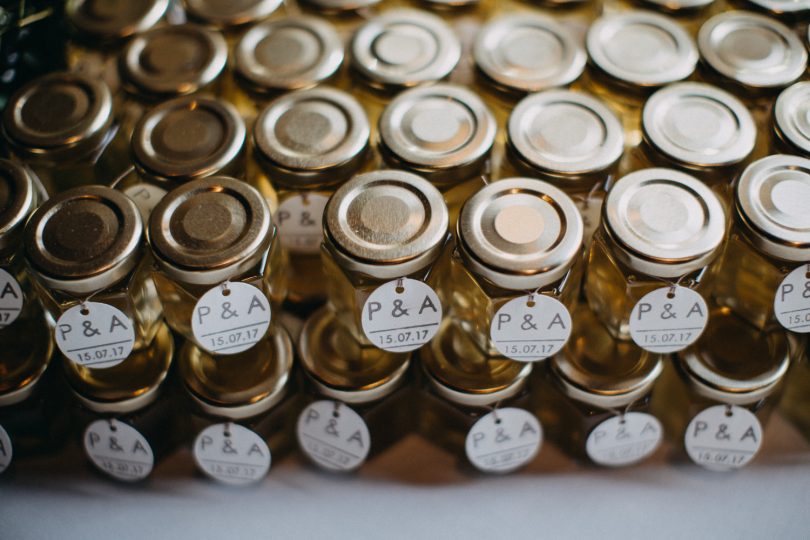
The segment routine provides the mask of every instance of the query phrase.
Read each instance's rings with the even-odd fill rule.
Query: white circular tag
[[[297,436],[300,448],[318,466],[331,471],[349,471],[359,468],[365,461],[369,453],[371,441],[368,428],[363,418],[347,405],[331,400],[321,400],[308,405],[300,414],[297,425]]]
[[[13,448],[11,440],[8,434],[4,428],[0,425],[0,474],[2,474],[11,464],[13,457]]]
[[[18,317],[23,307],[24,299],[21,287],[15,278],[6,270],[0,268],[0,329],[12,324]]]
[[[150,474],[154,463],[154,456],[150,445],[142,435],[132,426],[114,419],[107,420],[96,420],[87,427],[84,434],[84,446],[86,454],[92,463],[105,474],[119,480],[132,482],[144,479]]]
[[[63,355],[72,361],[88,368],[103,369],[114,367],[124,361],[131,353],[135,340],[134,325],[127,315],[115,307],[108,304],[97,302],[86,302],[70,308],[59,317],[54,330],[56,343]]]
[[[469,461],[480,471],[490,473],[506,473],[514,471],[533,460],[541,447],[543,434],[541,426],[537,418],[528,411],[517,408],[503,408],[489,413],[478,419],[466,436],[465,449]]]
[[[192,332],[198,344],[209,353],[227,355],[247,351],[265,336],[271,320],[271,309],[269,301],[260,289],[250,284],[239,282],[229,282],[208,290],[197,302],[192,313]]]
[[[586,443],[586,452],[593,462],[602,466],[621,467],[638,463],[653,454],[661,444],[663,436],[663,427],[656,417],[646,413],[636,412],[629,412],[622,416],[614,416],[604,421],[594,428],[588,436]]]
[[[710,470],[725,471],[741,468],[748,464],[758,452],[762,442],[762,427],[756,416],[747,409],[736,406],[716,405],[703,410],[693,418],[687,427],[684,440],[687,453],[694,462]]]
[[[244,485],[259,481],[267,475],[271,465],[271,453],[265,441],[256,433],[238,424],[230,423],[220,423],[208,427],[199,433],[193,445],[193,455],[198,468],[208,476],[223,483],[235,485]]]
[[[777,289],[774,299],[774,312],[779,323],[788,330],[799,333],[810,333],[810,263],[799,267],[790,272],[783,280]]]
[[[706,302],[699,293],[683,286],[667,286],[652,291],[640,299],[632,310],[629,324],[631,336],[634,342],[642,348],[652,352],[662,354],[680,351],[695,342],[700,336],[707,325],[709,314]]]
[[[133,200],[138,208],[144,221],[147,221],[153,209],[167,193],[167,191],[151,184],[143,183],[137,183],[126,188],[122,191]]]
[[[404,278],[385,283],[373,291],[364,304],[361,317],[362,327],[366,337],[378,348],[393,352],[405,352],[415,350],[431,340],[438,331],[443,311],[437,294],[427,283],[413,279]]]
[[[515,298],[506,303],[495,313],[490,326],[490,338],[499,352],[510,359],[526,362],[542,360],[559,352],[567,342],[571,334],[572,322],[570,314],[565,306],[553,297],[536,294]]]
[[[294,195],[282,201],[274,217],[275,222],[279,228],[279,232],[282,243],[291,253],[312,254],[318,254],[323,237],[323,226],[322,222],[323,214],[328,198],[321,194],[309,193],[305,195]]]

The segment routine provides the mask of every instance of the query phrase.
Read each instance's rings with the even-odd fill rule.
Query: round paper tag
[[[548,296],[537,294],[518,297],[501,306],[492,319],[490,327],[490,338],[498,351],[505,356],[514,360],[529,362],[542,360],[559,352],[569,339],[572,326],[571,317],[566,307],[556,299]]]
[[[168,192],[160,187],[145,183],[137,183],[126,188],[122,191],[133,200],[138,208],[144,221],[147,221],[153,209]]]
[[[347,405],[329,400],[321,400],[308,405],[300,414],[297,425],[297,436],[300,447],[310,460],[322,468],[333,471],[350,471],[358,468],[366,461],[370,448],[370,436],[365,420]]]
[[[294,195],[282,201],[275,215],[275,221],[279,228],[280,237],[283,245],[292,253],[311,254],[318,254],[323,237],[323,227],[322,220],[324,209],[328,200],[326,196],[315,193],[309,193],[305,195]]]
[[[205,350],[213,354],[234,354],[248,350],[264,337],[270,324],[271,316],[270,304],[264,293],[258,288],[250,284],[239,282],[231,282],[209,289],[197,302],[192,313],[192,332],[198,344]]]
[[[511,472],[529,463],[538,453],[542,443],[542,428],[537,418],[528,411],[517,408],[503,408],[489,413],[478,419],[466,436],[465,451],[470,462],[481,471],[489,473],[506,473]]]
[[[363,330],[367,338],[378,348],[393,352],[405,352],[415,350],[431,340],[437,332],[442,318],[442,307],[436,292],[424,282],[407,278],[403,278],[385,283],[373,291],[364,304],[361,318]]]
[[[648,413],[634,412],[629,412],[622,416],[614,416],[604,421],[592,430],[586,441],[586,450],[588,455],[593,462],[602,466],[619,467],[635,464],[645,459],[654,453],[661,444],[663,436],[663,429],[658,419]]]
[[[265,441],[254,432],[238,424],[230,423],[220,423],[208,427],[199,433],[194,442],[193,455],[198,468],[208,476],[223,483],[235,485],[244,485],[259,481],[265,477],[271,467],[271,453]]]
[[[103,369],[114,367],[124,361],[131,353],[135,341],[134,324],[122,311],[111,305],[98,302],[87,302],[72,307],[63,313],[58,319],[54,330],[56,343],[63,355],[72,361],[88,368]]]
[[[107,420],[96,420],[87,427],[84,434],[84,446],[86,454],[92,463],[100,470],[109,476],[122,481],[132,482],[144,479],[150,474],[154,463],[153,452],[150,445],[142,435],[132,426],[114,419]]]
[[[11,464],[13,457],[13,449],[11,440],[8,434],[2,426],[0,426],[0,474],[4,472]]]
[[[0,329],[12,324],[18,317],[23,306],[24,299],[21,287],[15,278],[10,273],[3,269],[0,269]]]
[[[810,333],[810,263],[799,267],[790,272],[783,280],[777,289],[774,299],[774,310],[776,318],[783,327],[791,331],[799,333]]]
[[[694,417],[687,427],[684,440],[687,453],[694,462],[710,470],[725,471],[741,468],[748,464],[758,452],[762,441],[762,427],[756,416],[746,409],[737,406],[717,405],[705,409]]]
[[[642,348],[652,352],[662,354],[680,351],[695,342],[703,332],[707,324],[709,314],[707,305],[701,294],[682,286],[667,286],[652,291],[640,299],[631,312],[630,323],[630,331],[633,341]]]

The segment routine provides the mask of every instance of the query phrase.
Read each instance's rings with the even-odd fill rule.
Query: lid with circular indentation
[[[685,79],[693,73],[698,60],[698,52],[690,35],[674,20],[666,16],[644,11],[629,11],[622,13],[604,16],[594,22],[588,32],[586,42],[587,51],[592,61],[599,69],[618,81],[639,87],[654,87]]]
[[[379,121],[380,143],[384,152],[396,164],[423,174],[433,182],[450,182],[466,178],[479,169],[488,156],[494,142],[497,130],[495,118],[485,104],[476,94],[464,87],[450,84],[440,84],[408,90],[400,94],[386,107]]]
[[[65,10],[66,17],[70,24],[80,37],[93,40],[104,41],[123,39],[153,27],[163,16],[169,7],[169,0],[68,0]]]
[[[282,4],[283,0],[182,0],[186,12],[190,18],[195,19],[218,28],[228,28],[245,25],[269,17]]]
[[[3,119],[3,129],[5,136],[15,151],[28,159],[55,161],[62,159],[76,159],[96,149],[105,139],[112,124],[112,96],[108,87],[101,81],[78,73],[66,72],[56,72],[36,78],[13,95],[5,109]]]
[[[31,267],[48,287],[76,294],[85,294],[105,289],[113,285],[128,274],[140,260],[143,234],[143,226],[137,206],[125,195],[111,188],[99,186],[84,186],[65,191],[52,197],[36,210],[25,226],[25,241],[26,257]]]
[[[753,7],[766,11],[770,14],[788,19],[796,17],[805,17],[810,11],[810,2],[807,0],[748,0]]]
[[[304,3],[316,8],[320,8],[326,12],[343,12],[360,10],[374,6],[382,1],[380,0],[300,0]]]
[[[749,237],[757,247],[767,254],[780,259],[795,262],[807,262],[810,258],[810,160],[802,157],[787,155],[773,155],[753,162],[744,170],[735,187],[735,202],[737,214],[750,233]]]
[[[658,91],[649,98],[644,107],[642,117],[642,126],[645,139],[651,146],[675,161],[692,167],[709,167],[733,165],[743,160],[753,151],[757,134],[756,125],[748,109],[732,95],[711,85],[690,82],[671,85]]]
[[[621,123],[612,111],[598,100],[586,94],[564,90],[550,90],[528,96],[519,102],[510,115],[507,128],[507,138],[509,147],[514,156],[531,169],[562,176],[577,176],[601,171],[616,163],[623,153],[624,134]]]
[[[222,35],[217,32],[198,25],[187,24],[161,27],[136,36],[127,44],[120,59],[120,65],[124,79],[132,86],[136,93],[168,97],[190,94],[211,83],[223,72],[227,59],[227,45]]]
[[[807,61],[807,52],[804,45],[794,33],[785,25],[766,16],[740,11],[732,11],[716,15],[704,23],[698,34],[698,46],[703,60],[714,70],[724,76],[750,88],[775,88],[789,85],[797,79],[805,72]]]
[[[582,74],[587,59],[584,50],[572,32],[549,17],[528,13],[521,13],[500,17],[482,28],[474,44],[473,53],[477,68],[496,85],[516,92],[534,92],[553,87],[564,86],[573,82]]]
[[[716,0],[642,0],[642,3],[647,5],[650,7],[674,13],[678,15],[699,11],[711,5]]]
[[[263,110],[254,124],[253,135],[258,156],[263,164],[273,171],[273,179],[297,187],[303,187],[340,183],[355,173],[362,162],[369,142],[370,129],[364,109],[354,97],[335,88],[321,87],[287,94],[274,101]]]
[[[230,165],[236,163],[241,155],[246,136],[246,128],[236,109],[228,102],[206,97],[184,97],[168,101],[150,110],[136,125],[132,138],[132,150],[135,163],[145,174],[156,178],[183,181],[217,174]]]
[[[725,235],[725,213],[721,202],[712,190],[693,176],[671,169],[651,168],[630,173],[619,180],[608,193],[604,205],[603,225],[605,230],[619,249],[615,254],[626,265],[643,274],[665,278],[677,278],[706,266],[718,253]]]
[[[427,12],[408,9],[389,10],[365,24],[354,35],[350,44],[352,66],[373,85],[383,87],[405,87],[443,79],[456,67],[461,55],[461,44],[451,28],[440,18]]]
[[[785,89],[776,100],[773,111],[774,128],[778,137],[803,154],[810,155],[810,82],[799,82]]]
[[[25,221],[37,205],[37,196],[30,172],[20,164],[4,159],[0,159],[0,250],[17,246]]]
[[[447,207],[440,192],[428,181],[412,173],[393,170],[381,170],[356,176],[341,186],[332,196],[326,206],[324,226],[326,235],[343,256],[339,262],[352,268],[361,268],[371,275],[379,274],[382,266],[391,266],[396,278],[413,273],[404,266],[424,267],[434,260],[440,251],[447,233],[449,219]]]
[[[282,91],[307,88],[329,79],[338,71],[344,59],[343,44],[334,28],[327,21],[314,17],[300,16],[271,21],[254,26],[242,36],[234,51],[236,73],[256,92]]]
[[[170,275],[184,283],[212,285],[241,274],[257,264],[272,241],[274,230],[267,201],[257,190],[243,181],[229,177],[217,176],[188,182],[168,193],[153,210],[149,222],[149,239],[157,261]]]
[[[580,213],[572,199],[561,190],[543,181],[526,178],[512,178],[497,181],[482,188],[463,205],[457,225],[457,235],[462,254],[470,269],[503,288],[519,290],[538,288],[561,279],[574,262],[582,246],[584,227]]]

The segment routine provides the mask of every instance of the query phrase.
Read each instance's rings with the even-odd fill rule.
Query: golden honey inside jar
[[[637,302],[647,293],[665,286],[676,284],[695,290],[703,296],[713,272],[711,264],[719,253],[726,230],[726,221],[723,206],[715,193],[696,178],[671,169],[653,168],[634,172],[620,179],[608,193],[603,209],[603,220],[590,247],[584,287],[585,296],[592,310],[613,335],[621,339],[628,339],[630,335],[630,314]]]

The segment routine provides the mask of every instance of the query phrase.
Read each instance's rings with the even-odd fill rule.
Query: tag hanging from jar
[[[590,433],[586,441],[586,451],[591,460],[596,464],[609,467],[622,467],[632,465],[640,462],[652,455],[659,447],[663,439],[663,429],[659,419],[647,413],[633,411],[610,417],[595,427]]]
[[[21,288],[14,276],[4,269],[0,269],[0,329],[4,328],[14,322],[18,317],[22,309],[24,301],[23,293]]]
[[[102,419],[92,422],[86,429],[84,435],[84,446],[85,452],[91,462],[102,472],[115,479],[127,482],[134,482],[144,479],[151,473],[154,463],[154,455],[150,444],[138,430],[127,424],[114,419]]]
[[[329,400],[321,400],[310,404],[302,411],[298,419],[296,432],[299,446],[305,455],[313,462],[324,469],[339,472],[347,472],[359,468],[365,461],[369,453],[371,444],[370,434],[364,419],[350,407],[340,402]]]
[[[559,352],[566,344],[570,336],[572,328],[572,317],[564,304],[552,297],[540,294],[528,294],[511,300],[499,308],[492,319],[490,327],[490,339],[498,351],[508,358],[523,362],[532,362],[542,360]]]
[[[93,369],[108,369],[116,366],[128,358],[134,346],[135,340],[134,324],[130,318],[119,309],[106,303],[87,301],[67,309],[57,320],[54,329],[56,344],[64,356],[74,363]]]
[[[810,263],[799,267],[790,272],[783,280],[777,289],[773,303],[775,316],[779,323],[787,330],[798,333],[810,333]]]
[[[709,317],[708,305],[698,292],[680,285],[672,285],[656,289],[643,296],[632,309],[629,323],[631,336],[634,342],[643,349],[659,354],[676,352],[684,349],[695,342],[705,330]]]
[[[543,431],[539,421],[533,414],[523,409],[512,407],[497,408],[478,419],[467,434],[465,442],[465,452],[470,463],[482,472],[503,474],[515,471],[531,462],[539,452],[543,438]]]
[[[761,445],[763,432],[761,424],[755,415],[747,409],[732,405],[715,405],[701,411],[690,422],[684,435],[685,448],[692,461],[707,469],[718,471],[728,471],[744,467],[757,455]]]
[[[271,453],[264,439],[250,429],[238,424],[227,422],[208,426],[197,435],[193,447],[193,456],[198,468],[206,475],[225,484],[236,485],[246,485],[260,481],[266,476],[271,466]]]
[[[265,336],[271,321],[271,306],[265,294],[259,288],[247,283],[239,282],[226,282],[210,289],[197,301],[192,313],[192,331],[197,344],[210,354],[227,355],[236,354],[248,350],[254,346]]]

